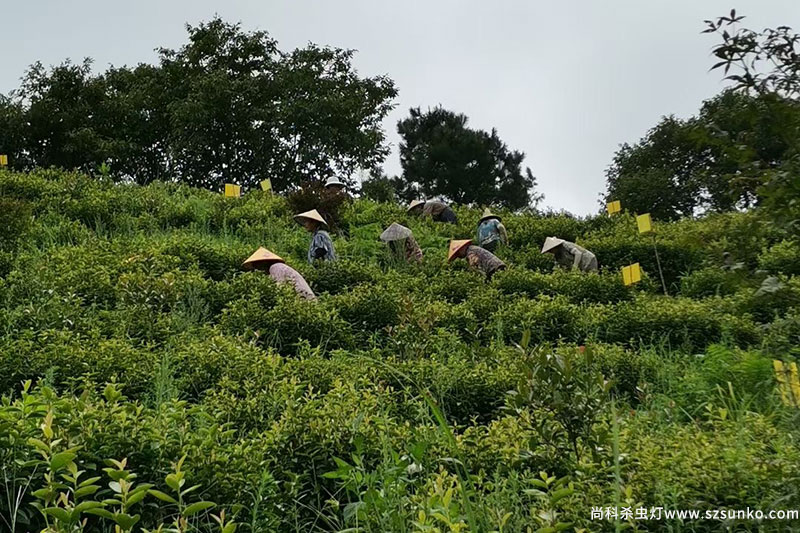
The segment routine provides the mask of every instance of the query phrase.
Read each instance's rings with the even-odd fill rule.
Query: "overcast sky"
[[[0,93],[15,89],[26,67],[37,59],[48,65],[92,56],[96,69],[156,61],[155,47],[178,48],[185,40],[184,22],[195,24],[218,14],[228,21],[241,21],[245,29],[267,29],[285,51],[311,42],[359,50],[354,62],[362,75],[388,74],[400,89],[396,107],[384,124],[394,151],[385,164],[388,173],[399,173],[396,124],[413,107],[442,106],[468,115],[471,127],[496,130],[510,147],[524,152],[549,206],[583,215],[597,210],[599,194],[604,190],[604,172],[620,142],[635,142],[664,115],[688,116],[723,87],[719,73],[707,71],[712,62],[709,52],[717,37],[701,34],[703,20],[727,13],[733,7],[746,16],[746,26],[757,29],[785,24],[800,29],[800,0],[699,1],[695,0],[646,1],[638,0],[589,1],[479,0],[378,1],[374,0],[225,0],[139,0],[132,2],[101,0],[1,0]]]

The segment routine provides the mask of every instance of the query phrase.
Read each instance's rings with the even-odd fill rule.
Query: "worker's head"
[[[333,177],[326,181],[325,186],[324,186],[326,190],[337,192],[341,192],[345,189],[346,185],[337,178]]]
[[[413,214],[422,212],[423,207],[426,201],[420,200],[415,200],[410,203],[407,212]]]
[[[247,270],[269,270],[274,265],[280,263],[284,263],[283,259],[269,250],[263,247],[259,247],[243,264],[243,268]]]
[[[562,239],[555,237],[547,237],[540,253],[555,253],[562,246],[565,241]]]
[[[448,261],[452,261],[453,259],[465,257],[468,249],[472,241],[468,239],[464,240],[451,240],[449,246],[448,257]]]
[[[295,221],[305,228],[308,232],[313,232],[322,227],[326,227],[327,225],[325,221],[316,209],[307,211],[294,216]]]

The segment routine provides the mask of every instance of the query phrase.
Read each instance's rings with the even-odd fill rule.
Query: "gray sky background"
[[[0,72],[0,93],[15,89],[26,67],[37,59],[48,65],[92,56],[96,69],[156,61],[155,47],[177,48],[186,41],[184,22],[195,24],[217,14],[230,21],[241,21],[245,29],[267,29],[285,51],[311,42],[359,50],[354,62],[362,75],[388,74],[398,85],[397,107],[384,124],[394,150],[384,166],[389,174],[400,173],[395,123],[406,115],[409,107],[441,105],[467,115],[473,128],[496,129],[509,147],[526,152],[526,162],[539,180],[539,190],[546,195],[544,205],[582,215],[599,210],[598,196],[604,189],[604,172],[619,144],[636,141],[664,115],[689,116],[724,86],[718,72],[707,72],[713,62],[709,51],[718,38],[701,33],[703,20],[727,13],[733,7],[747,17],[745,26],[758,29],[785,24],[800,29],[800,3],[796,0],[694,0],[532,1],[441,0],[392,2],[369,0],[226,0],[139,0],[135,2],[100,0],[1,0],[0,4],[2,65]]]

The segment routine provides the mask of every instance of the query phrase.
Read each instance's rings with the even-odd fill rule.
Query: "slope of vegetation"
[[[34,531],[49,525],[59,531],[141,530],[177,520],[178,530],[234,530],[224,521],[235,520],[239,531],[532,531],[542,528],[612,529],[623,523],[591,521],[592,506],[660,506],[675,509],[798,509],[799,454],[796,411],[783,406],[776,391],[771,359],[795,360],[800,332],[800,247],[751,210],[658,226],[659,251],[670,296],[662,295],[650,238],[638,235],[633,217],[505,216],[511,244],[497,253],[510,267],[488,283],[461,262],[445,263],[448,239],[472,236],[480,210],[459,209],[459,225],[438,224],[407,216],[402,206],[357,200],[343,208],[335,241],[341,262],[313,267],[304,262],[309,235],[293,223],[285,199],[254,191],[237,200],[181,185],[123,186],[50,170],[27,174],[0,172],[0,473],[0,528]],[[240,263],[260,245],[277,252],[304,275],[321,299],[310,304],[258,272],[241,272]],[[549,234],[577,241],[597,254],[603,272],[597,276],[552,271],[552,258],[537,251]],[[377,238],[393,220],[411,227],[426,256],[422,265],[398,264]],[[619,267],[640,261],[646,278],[632,289],[622,285]],[[627,521],[638,530],[683,527],[678,522]],[[716,530],[733,522],[696,521],[691,530]],[[787,523],[764,522],[767,529],[786,530]],[[721,269],[725,251],[731,254],[733,268]],[[107,500],[103,509],[75,503]]]

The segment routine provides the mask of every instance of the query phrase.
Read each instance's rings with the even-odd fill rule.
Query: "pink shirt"
[[[305,279],[294,269],[284,263],[277,262],[271,265],[269,269],[269,275],[277,283],[284,283],[288,282],[292,283],[297,293],[307,300],[316,300],[316,297]]]

